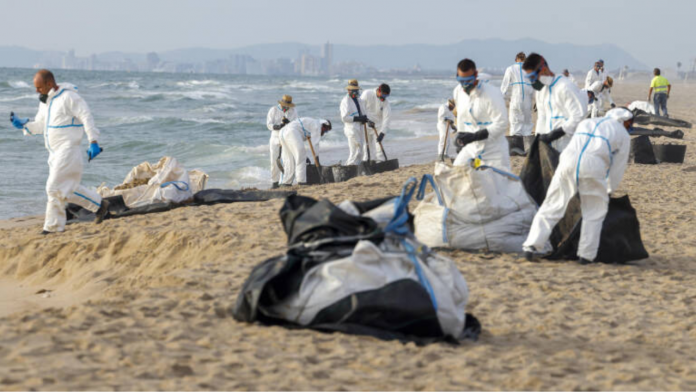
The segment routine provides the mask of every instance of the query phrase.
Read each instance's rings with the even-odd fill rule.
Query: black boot
[[[108,215],[109,211],[108,212],[109,203],[106,199],[102,199],[101,205],[100,207],[96,213],[94,221],[95,224],[100,224],[105,218]]]
[[[589,260],[581,257],[578,259],[578,263],[582,265],[584,265],[593,264],[594,262],[593,260]]]
[[[275,189],[279,188],[279,183],[277,182],[273,182],[271,188],[271,189]]]
[[[41,235],[47,235],[52,234],[52,232],[45,230],[44,229],[41,233]]]

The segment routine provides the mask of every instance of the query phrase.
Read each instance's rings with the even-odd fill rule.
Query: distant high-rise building
[[[68,53],[63,56],[62,61],[62,69],[73,69],[75,66],[75,51],[71,49]]]
[[[331,76],[333,72],[332,70],[333,60],[333,45],[327,41],[322,47],[322,72],[328,76]]]
[[[160,63],[160,59],[156,52],[148,52],[146,56],[146,65],[147,71],[151,71],[155,69]]]

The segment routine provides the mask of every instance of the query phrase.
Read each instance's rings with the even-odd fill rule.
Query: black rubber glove
[[[311,162],[309,158],[307,156],[306,160],[306,164],[311,164]]]
[[[290,121],[285,117],[283,117],[282,120],[282,124],[285,125],[289,123]]]
[[[368,119],[366,115],[362,115],[360,116],[354,116],[353,118],[353,122],[363,123],[363,124],[368,122]]]
[[[453,134],[454,133],[458,132],[458,130],[456,126],[452,125],[451,128],[453,130]]]
[[[616,105],[613,103],[610,104],[611,108],[616,108]]]
[[[379,135],[377,137],[377,142],[381,143],[385,136],[385,134],[383,133],[379,133]]]
[[[554,130],[547,134],[542,134],[539,136],[539,140],[546,143],[550,143],[564,136],[565,134],[564,130],[562,128],[558,128]]]
[[[273,125],[273,130],[280,130],[283,126],[283,124],[278,124],[280,125]]]
[[[455,144],[460,148],[465,146],[474,141],[475,138],[474,133],[464,132],[458,134],[455,140]]]
[[[375,123],[372,121],[368,121],[368,127],[373,128],[375,128]]]
[[[486,128],[482,130],[480,130],[474,133],[475,139],[473,140],[477,141],[484,140],[488,138],[489,137],[489,133]]]

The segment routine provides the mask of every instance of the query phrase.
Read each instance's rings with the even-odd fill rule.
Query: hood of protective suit
[[[74,85],[69,83],[60,83],[57,90],[54,89],[50,91],[48,95],[49,97],[50,98],[61,93],[63,90],[76,91],[79,89]]]
[[[610,110],[606,113],[605,117],[612,118],[618,121],[623,122],[631,120],[634,116],[632,112],[626,108],[615,108]]]

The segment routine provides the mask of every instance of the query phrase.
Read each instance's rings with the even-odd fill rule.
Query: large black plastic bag
[[[372,336],[388,340],[412,341],[421,344],[452,338],[443,332],[438,316],[437,307],[426,285],[412,278],[398,278],[370,289],[359,289],[360,284],[367,276],[353,273],[351,266],[358,250],[377,245],[386,254],[391,252],[404,253],[393,245],[400,242],[413,243],[412,234],[408,229],[407,208],[409,196],[405,200],[390,198],[352,204],[361,214],[389,206],[395,213],[386,227],[368,217],[349,214],[326,200],[317,201],[305,196],[289,196],[280,212],[281,220],[288,237],[288,249],[286,254],[266,260],[255,267],[241,289],[232,313],[238,321],[280,325],[292,328],[310,328],[323,331],[332,331]],[[349,281],[340,280],[350,295],[325,298],[326,306],[306,308],[300,314],[311,319],[301,322],[285,310],[293,300],[306,304],[300,292],[301,287],[315,287],[306,293],[315,293],[318,278],[333,285],[341,274],[324,278],[327,269],[318,274],[310,272],[329,262],[329,270],[337,268],[350,273],[341,275]],[[465,314],[464,329],[460,337],[477,338],[482,326],[475,317]],[[435,261],[424,261],[431,256],[412,254],[427,265]],[[383,268],[389,268],[390,261],[380,258],[378,263],[385,263]],[[429,252],[426,247],[416,252]]]
[[[610,198],[609,208],[603,224],[600,243],[596,261],[607,263],[624,263],[630,261],[644,259],[649,256],[642,242],[640,234],[640,227],[635,210],[631,205],[628,195],[617,198]],[[532,198],[539,204],[543,203],[552,177],[558,164],[560,154],[545,143],[541,142],[537,138],[531,148],[520,175],[525,188]],[[576,195],[568,205],[565,216],[554,229],[550,239],[555,251],[546,258],[553,260],[567,259],[574,260],[578,258],[577,251],[580,237],[581,215],[579,196]]]

